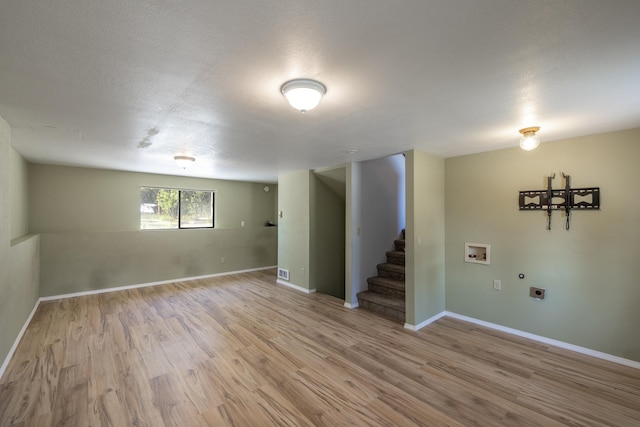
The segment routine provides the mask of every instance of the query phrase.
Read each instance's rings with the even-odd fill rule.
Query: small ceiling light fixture
[[[326,87],[321,83],[317,81],[308,79],[294,79],[282,84],[281,91],[292,107],[304,113],[316,107],[326,92]]]
[[[519,144],[520,148],[524,150],[529,151],[535,149],[540,143],[540,139],[536,134],[541,128],[537,126],[529,127],[518,130],[522,135]]]
[[[181,155],[176,155],[175,157],[174,155],[174,159],[180,168],[185,169],[195,162],[196,159],[194,157]]]

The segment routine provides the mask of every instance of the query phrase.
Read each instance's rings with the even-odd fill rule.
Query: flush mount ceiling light
[[[195,158],[194,157],[181,155],[176,155],[178,156],[174,156],[174,159],[180,168],[185,169],[195,162]]]
[[[281,91],[292,107],[304,113],[316,107],[319,103],[322,97],[326,92],[326,87],[321,83],[317,81],[308,79],[294,79],[282,84]]]
[[[522,135],[519,144],[521,149],[529,151],[535,149],[540,143],[540,139],[536,134],[541,128],[537,126],[529,127],[518,130]]]

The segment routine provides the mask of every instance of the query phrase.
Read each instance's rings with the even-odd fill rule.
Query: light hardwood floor
[[[0,383],[0,426],[280,426],[349,425],[388,426],[434,425],[525,426],[583,425],[640,426],[640,371],[445,317],[416,333],[362,310],[345,309],[340,300],[317,294],[307,295],[276,284],[274,271],[264,271],[46,302],[39,307]]]

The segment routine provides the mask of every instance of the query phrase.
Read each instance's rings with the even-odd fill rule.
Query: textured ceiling
[[[28,161],[169,174],[276,182],[278,174],[295,170],[321,168],[388,155],[414,148],[445,157],[517,146],[520,127],[539,125],[543,142],[640,126],[640,1],[636,0],[388,0],[326,0],[322,1],[202,0],[69,0],[62,2],[32,0],[0,2],[0,114],[11,124],[13,145]],[[290,108],[278,90],[283,82],[298,77],[317,79],[327,86],[327,94],[316,109],[304,115]],[[195,155],[195,164],[184,172],[175,165],[173,155]]]

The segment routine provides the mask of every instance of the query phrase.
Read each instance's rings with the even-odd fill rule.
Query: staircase
[[[378,275],[367,279],[368,286],[368,290],[357,294],[359,306],[395,320],[405,322],[405,232],[403,229],[401,239],[394,240],[395,250],[386,252],[387,262],[377,265]]]

